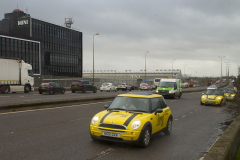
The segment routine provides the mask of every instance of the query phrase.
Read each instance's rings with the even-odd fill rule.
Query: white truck
[[[34,89],[34,81],[32,67],[30,64],[26,63],[22,60],[16,59],[0,58],[0,72],[1,70],[0,77],[0,92],[3,93],[16,92],[20,92],[29,93],[29,91],[33,91]]]

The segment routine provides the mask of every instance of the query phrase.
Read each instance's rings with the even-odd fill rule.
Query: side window
[[[152,109],[152,113],[156,111],[157,109],[161,109],[160,102],[158,98],[153,98],[152,100],[151,98]]]
[[[175,81],[174,85],[174,89],[177,89],[177,83]]]
[[[61,86],[57,83],[55,83],[55,87],[59,87]]]
[[[159,98],[160,102],[161,109],[163,109],[167,107],[165,100],[163,98]]]

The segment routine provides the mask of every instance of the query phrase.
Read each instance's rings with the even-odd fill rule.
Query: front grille
[[[160,91],[160,93],[168,93],[170,91]]]
[[[115,129],[119,129],[126,130],[126,127],[122,125],[110,124],[103,123],[98,126],[100,127],[108,128]]]

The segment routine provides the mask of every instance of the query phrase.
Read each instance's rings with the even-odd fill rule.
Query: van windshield
[[[159,85],[159,87],[164,88],[174,87],[174,82],[160,82]]]

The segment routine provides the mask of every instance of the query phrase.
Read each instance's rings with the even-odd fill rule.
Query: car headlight
[[[218,97],[218,100],[221,100],[221,97]]]
[[[203,94],[202,99],[205,99],[207,97],[204,95]]]
[[[173,93],[172,89],[171,91],[170,89],[169,93]]]
[[[137,119],[133,121],[131,125],[132,129],[138,129],[141,125],[141,121],[138,119]]]
[[[92,123],[93,125],[97,123],[99,121],[99,117],[100,116],[96,115],[92,118]]]
[[[233,97],[236,95],[231,95]]]
[[[156,89],[156,93],[158,93],[158,89]]]

